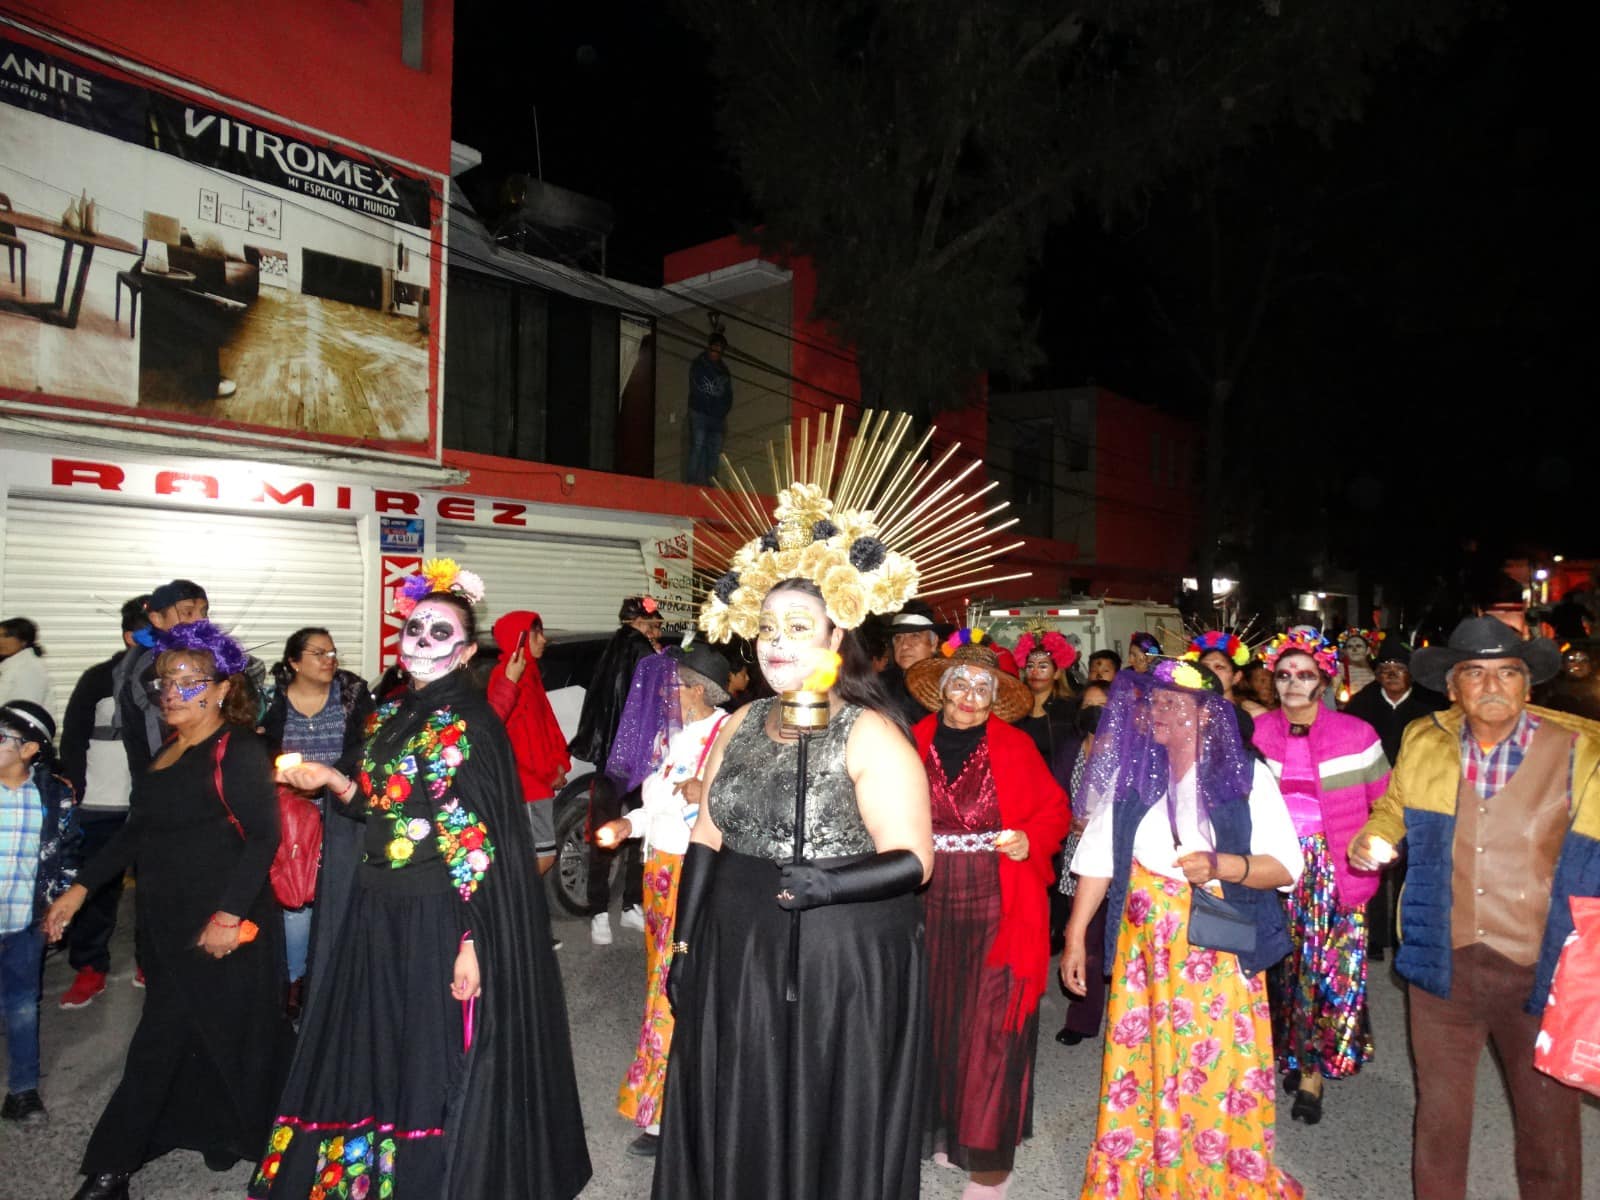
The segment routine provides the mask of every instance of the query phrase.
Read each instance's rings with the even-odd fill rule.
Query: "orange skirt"
[[[1099,1119],[1086,1170],[1082,1199],[1157,1200],[1301,1200],[1303,1187],[1274,1164],[1275,1081],[1269,1008],[1263,975],[1243,977],[1233,954],[1192,948],[1188,942],[1189,884],[1155,875],[1134,862],[1111,976]]]
[[[643,903],[646,927],[647,985],[645,1010],[634,1060],[618,1091],[618,1112],[641,1128],[659,1124],[674,1020],[665,992],[665,979],[672,957],[673,931],[682,856],[652,850],[643,867]]]

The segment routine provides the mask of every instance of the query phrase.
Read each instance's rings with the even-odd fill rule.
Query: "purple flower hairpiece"
[[[211,655],[216,670],[224,677],[242,673],[247,665],[248,657],[238,642],[219,626],[206,619],[175,626],[157,635],[157,650],[162,651],[202,651]]]

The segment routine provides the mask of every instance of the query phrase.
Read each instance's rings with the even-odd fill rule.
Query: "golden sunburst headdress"
[[[969,493],[960,486],[981,464],[975,460],[946,479],[945,472],[960,444],[955,443],[930,463],[921,457],[935,431],[932,427],[909,453],[901,448],[912,425],[909,415],[867,410],[846,450],[843,406],[817,418],[813,445],[811,424],[804,421],[767,449],[776,501],[771,513],[748,477],[723,456],[719,491],[703,493],[729,529],[702,534],[713,568],[724,567],[704,598],[698,624],[713,641],[756,637],[761,601],[778,581],[807,578],[821,590],[830,621],[845,629],[857,628],[868,616],[893,613],[914,596],[926,597],[1026,577],[1028,572],[991,577],[994,560],[1024,543],[996,546],[992,538],[1017,520],[989,523],[1009,506],[1005,501],[979,512],[978,500],[997,486],[993,481]]]

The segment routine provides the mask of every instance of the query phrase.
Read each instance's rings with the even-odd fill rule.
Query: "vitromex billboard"
[[[65,405],[164,427],[199,425],[432,457],[438,453],[439,338],[443,272],[434,244],[443,234],[444,176],[404,167],[248,111],[238,111],[29,37],[0,21],[0,191],[12,210],[0,213],[0,231],[27,248],[0,263],[0,405]]]

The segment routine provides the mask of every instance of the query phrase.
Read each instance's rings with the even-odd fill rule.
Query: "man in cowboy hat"
[[[1418,1082],[1412,1181],[1418,1200],[1457,1200],[1464,1196],[1477,1071],[1485,1040],[1493,1041],[1511,1092],[1519,1191],[1523,1199],[1578,1200],[1581,1186],[1580,1093],[1535,1070],[1532,1055],[1557,958],[1573,923],[1568,902],[1572,896],[1600,896],[1600,724],[1527,704],[1532,687],[1560,670],[1561,653],[1549,639],[1521,640],[1516,631],[1489,616],[1462,620],[1445,646],[1423,648],[1412,655],[1411,671],[1420,685],[1447,693],[1454,707],[1413,722],[1406,730],[1388,789],[1348,849],[1352,866],[1372,871],[1393,858],[1395,844],[1406,840],[1409,859],[1395,969],[1410,984],[1410,1035]]]

